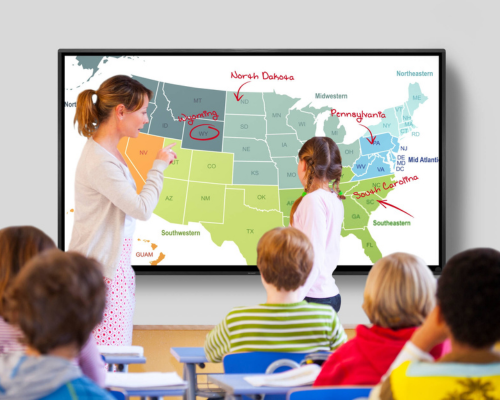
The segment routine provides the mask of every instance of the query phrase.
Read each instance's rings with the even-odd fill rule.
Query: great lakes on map
[[[256,265],[256,248],[258,240],[267,231],[276,227],[288,225],[291,206],[304,190],[297,176],[298,153],[303,143],[315,135],[319,115],[330,111],[329,107],[317,109],[309,105],[300,109],[294,107],[301,99],[273,92],[243,92],[239,102],[231,92],[176,85],[137,76],[132,76],[155,93],[148,106],[149,122],[137,139],[123,138],[118,147],[127,163],[140,192],[157,153],[163,147],[174,142],[178,158],[165,170],[163,190],[154,213],[170,223],[185,225],[191,222],[199,223],[210,233],[212,241],[220,247],[224,241],[234,241],[248,265]],[[413,122],[414,111],[427,100],[416,83],[408,86],[408,99],[384,111],[386,118],[368,128],[362,136],[350,143],[345,143],[346,130],[336,115],[331,115],[324,121],[323,132],[338,144],[344,162],[340,188],[346,197],[344,201],[344,220],[341,232],[342,237],[353,235],[359,239],[364,252],[373,263],[383,257],[369,230],[368,223],[370,216],[393,189],[378,191],[372,196],[359,199],[354,194],[390,185],[395,179],[395,166],[401,137],[410,134],[416,127]],[[370,132],[376,138],[372,145],[366,139],[370,137]]]

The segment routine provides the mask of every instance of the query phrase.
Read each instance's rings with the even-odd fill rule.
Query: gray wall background
[[[485,246],[500,249],[498,198],[500,190],[497,180],[500,138],[496,118],[500,101],[498,38],[500,31],[497,19],[500,3],[480,0],[470,5],[433,0],[409,1],[314,1],[301,2],[279,1],[176,1],[109,2],[92,0],[83,2],[10,2],[8,8],[4,8],[0,34],[2,44],[0,113],[3,123],[0,142],[0,227],[25,224],[35,225],[57,240],[57,49],[62,48],[391,48],[443,48],[447,50],[447,198],[446,202],[447,258],[466,248]],[[266,296],[257,276],[138,276],[137,281],[135,324],[216,324],[234,306],[263,302]],[[365,276],[341,276],[337,279],[343,301],[340,318],[347,325],[368,322],[361,308]]]

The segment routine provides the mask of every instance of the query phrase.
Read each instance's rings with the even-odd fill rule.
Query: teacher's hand
[[[177,159],[177,155],[171,148],[177,144],[173,143],[169,145],[160,150],[157,155],[156,159],[159,159],[165,161],[170,165],[173,161],[175,159]]]

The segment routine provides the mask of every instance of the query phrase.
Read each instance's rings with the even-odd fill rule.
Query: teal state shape
[[[224,137],[235,137],[259,139],[265,140],[266,136],[266,123],[264,116],[242,115],[226,115]]]
[[[411,116],[413,116],[413,112],[422,104],[428,99],[421,91],[420,87],[418,83],[414,83],[409,85],[409,98],[407,102],[408,109]]]
[[[274,162],[234,162],[233,180],[233,184],[250,185],[278,185],[278,172]]]
[[[357,140],[350,144],[340,144],[338,145],[340,153],[342,160],[342,166],[345,167],[347,166],[352,167],[354,163],[360,156],[360,144],[359,140]]]
[[[324,132],[326,136],[331,138],[335,143],[339,144],[343,142],[346,135],[346,131],[343,125],[340,125],[340,121],[336,114],[328,118],[325,122],[323,128]]]
[[[395,107],[384,110],[382,114],[386,117],[381,119],[380,123],[373,125],[367,125],[369,119],[364,118],[361,124],[367,126],[374,136],[384,133],[389,133],[394,136],[399,136],[399,122],[400,118],[397,118],[397,113],[402,113],[403,105]],[[371,137],[370,132],[363,127],[359,127],[366,131],[365,132],[362,137]]]
[[[264,115],[264,104],[263,97],[261,92],[240,92],[240,99],[238,102],[235,97],[233,92],[226,92],[226,114],[235,114],[258,115]]]
[[[330,111],[331,109],[331,108],[327,106],[318,109],[310,106],[311,103],[305,107],[302,108],[301,111],[311,113],[313,114],[315,118],[317,118],[319,114],[324,113],[322,112]]]
[[[300,99],[292,98],[286,95],[280,95],[273,92],[263,93],[267,125],[267,134],[280,133],[295,133],[292,127],[287,124],[287,116],[292,106]]]
[[[286,158],[276,158],[272,160],[276,163],[278,169],[279,181],[279,189],[289,189],[296,188],[301,189],[303,187],[298,177],[297,170],[297,161],[295,157],[288,157]]]
[[[223,152],[228,153],[234,153],[234,161],[272,161],[270,155],[268,146],[265,141],[261,140],[242,138],[224,138],[223,143]]]
[[[267,135],[266,139],[271,153],[271,157],[294,157],[298,156],[298,154],[303,144],[297,139],[297,134],[277,134],[275,135]]]
[[[297,110],[291,110],[288,119],[288,124],[297,132],[297,136],[300,141],[306,141],[311,138],[315,136],[316,125],[315,124],[315,117],[309,113],[304,112]]]

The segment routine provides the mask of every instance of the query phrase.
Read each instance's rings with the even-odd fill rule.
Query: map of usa
[[[340,188],[345,195],[344,205],[345,215],[341,233],[343,237],[353,236],[359,240],[364,252],[371,262],[375,262],[383,256],[369,230],[369,217],[399,182],[395,178],[401,139],[405,136],[419,134],[413,120],[414,111],[428,101],[417,82],[409,84],[407,98],[395,101],[394,106],[383,111],[383,118],[376,125],[370,125],[367,118],[362,120],[363,134],[353,141],[346,142],[347,130],[341,123],[338,113],[330,107],[317,108],[309,106],[296,108],[301,99],[274,92],[239,92],[239,101],[233,92],[184,86],[154,80],[141,76],[132,76],[155,93],[148,106],[149,122],[137,139],[123,138],[118,147],[127,163],[140,192],[157,153],[164,146],[174,143],[178,157],[170,167],[165,170],[163,190],[154,213],[170,223],[181,225],[198,222],[210,233],[212,241],[219,247],[227,240],[235,243],[248,265],[256,265],[256,248],[258,240],[267,231],[279,226],[288,226],[291,206],[304,190],[297,176],[298,153],[303,143],[317,134],[318,117],[327,115],[321,132],[335,141],[340,149],[343,167]],[[341,115],[357,117],[355,111]]]

